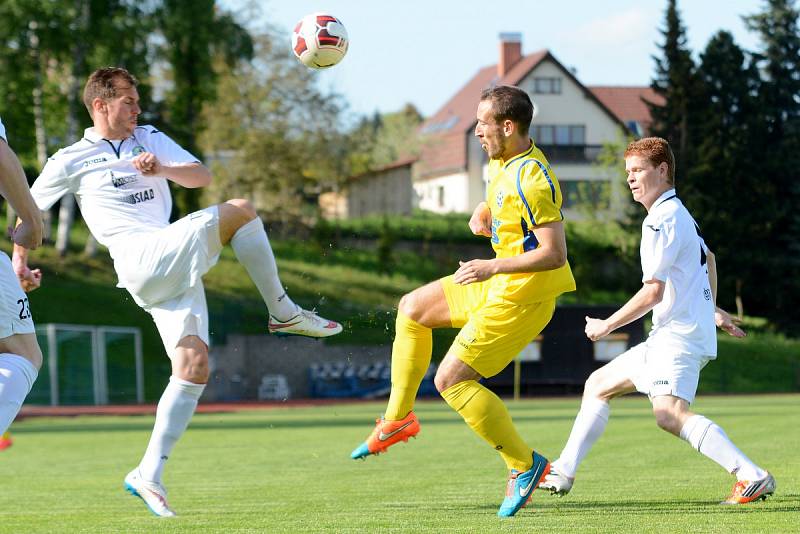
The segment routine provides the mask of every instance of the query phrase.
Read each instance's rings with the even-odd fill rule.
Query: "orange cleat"
[[[12,446],[13,442],[13,441],[9,432],[6,432],[0,436],[0,451],[4,450]]]
[[[411,411],[404,419],[397,421],[387,421],[383,418],[377,419],[375,428],[366,441],[354,450],[351,454],[351,459],[362,459],[369,455],[385,452],[389,446],[399,442],[407,442],[410,437],[414,437],[420,432],[420,425],[416,415]]]
[[[767,473],[767,476],[761,479],[753,481],[737,481],[733,487],[732,494],[724,501],[720,504],[744,504],[761,499],[765,499],[769,496],[773,494],[776,488],[776,482],[774,478],[771,474]]]

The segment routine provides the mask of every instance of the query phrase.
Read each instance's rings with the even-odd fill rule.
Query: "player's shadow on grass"
[[[603,501],[583,501],[579,499],[568,501],[552,502],[559,498],[548,495],[535,495],[525,508],[529,511],[534,511],[538,515],[562,515],[566,512],[591,512],[615,514],[622,512],[630,514],[652,515],[654,510],[660,510],[665,512],[701,515],[736,513],[755,513],[796,512],[800,511],[800,501],[796,500],[797,495],[781,495],[770,497],[766,503],[759,502],[746,505],[738,505],[734,506],[724,505],[715,500],[681,500]],[[479,507],[487,510],[496,509],[497,505],[487,503]],[[551,497],[551,503],[546,499]]]
[[[271,419],[267,416],[257,420],[224,420],[225,414],[204,413],[196,415],[191,422],[191,430],[231,430],[276,429],[335,428],[351,427],[363,430],[370,426],[371,421],[367,418],[352,416],[340,416],[315,419],[302,419],[294,420],[281,418]],[[59,424],[51,419],[44,423],[30,422],[15,426],[14,433],[104,432],[152,431],[154,415],[148,416],[132,416],[127,420],[118,421]],[[425,424],[431,426],[464,426],[464,421],[455,414],[451,417],[423,419]],[[572,421],[574,416],[516,416],[515,421],[537,422]],[[651,415],[618,414],[615,419],[640,418],[651,418]],[[106,416],[89,416],[98,419]]]

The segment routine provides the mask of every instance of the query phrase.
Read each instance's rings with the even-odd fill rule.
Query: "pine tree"
[[[676,158],[676,182],[682,194],[691,194],[692,184],[684,181],[694,153],[692,145],[693,137],[692,132],[694,108],[698,87],[694,61],[687,46],[686,32],[680,18],[676,0],[669,0],[665,20],[665,27],[661,32],[665,41],[660,47],[663,53],[663,58],[654,57],[656,65],[656,75],[651,84],[652,89],[664,98],[665,104],[661,106],[649,104],[651,115],[653,120],[651,134],[665,138],[670,143]]]
[[[774,309],[776,318],[784,323],[797,322],[796,303],[800,298],[800,282],[796,276],[800,266],[800,215],[797,208],[800,203],[800,106],[800,33],[798,29],[799,11],[794,0],[767,0],[764,11],[744,18],[749,29],[758,33],[761,39],[759,66],[763,74],[758,91],[758,106],[764,118],[763,131],[758,145],[754,144],[751,152],[761,163],[765,180],[773,190],[774,196],[771,205],[757,207],[770,216],[772,223],[768,231],[753,237],[770,242],[771,250],[769,254],[755,259],[765,266],[769,285],[764,292]]]
[[[682,198],[701,226],[703,237],[716,256],[719,267],[719,303],[726,308],[732,308],[735,300],[737,310],[741,313],[745,302],[750,312],[760,293],[759,265],[752,262],[752,256],[768,253],[767,242],[752,239],[752,233],[764,233],[769,225],[761,211],[751,209],[754,203],[762,205],[772,203],[771,189],[758,186],[766,179],[756,159],[747,157],[761,122],[754,96],[760,76],[752,61],[736,43],[730,33],[721,31],[710,40],[701,56],[701,61],[697,71],[699,85],[695,132],[697,136],[697,155],[690,169],[688,179],[694,186],[693,195]]]

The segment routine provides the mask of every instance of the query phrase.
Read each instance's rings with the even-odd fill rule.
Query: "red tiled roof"
[[[558,66],[583,89],[587,97],[593,100],[623,127],[631,121],[636,121],[647,131],[651,122],[650,113],[642,98],[657,104],[664,102],[650,87],[613,87],[605,86],[585,87],[545,49],[524,56],[500,79],[497,75],[497,65],[488,66],[481,69],[441,108],[420,127],[424,145],[416,165],[417,175],[421,177],[437,176],[465,169],[467,160],[467,144],[466,133],[475,126],[475,107],[481,92],[486,88],[496,85],[516,85],[545,58],[551,60]]]
[[[352,176],[347,179],[349,181],[358,181],[366,177],[370,177],[376,174],[399,168],[406,166],[410,166],[418,160],[418,157],[414,156],[408,156],[385,165],[374,168],[362,174]]]
[[[664,105],[664,99],[649,87],[592,86],[587,88],[609,109],[623,122],[636,121],[647,131],[652,121],[649,109],[645,101],[658,105]]]
[[[467,139],[463,128],[446,133],[441,133],[437,135],[432,135],[424,138],[421,153],[415,169],[415,174],[421,177],[439,176],[453,172],[457,172],[464,169],[467,159]]]
[[[421,128],[422,132],[428,131],[432,134],[437,134],[443,126],[447,125],[446,132],[458,132],[463,133],[474,125],[476,121],[475,114],[476,105],[483,90],[493,85],[515,85],[534,67],[547,55],[547,51],[544,50],[525,56],[518,61],[501,80],[497,78],[497,64],[481,68],[476,75],[441,108],[430,118],[424,122]]]

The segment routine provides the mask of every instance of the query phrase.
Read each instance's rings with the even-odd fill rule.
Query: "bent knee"
[[[402,296],[398,305],[398,311],[402,313],[414,321],[419,322],[422,318],[424,310],[420,300],[414,292],[412,292]]]
[[[437,372],[434,378],[434,384],[437,391],[441,394],[446,390],[453,385],[450,380],[448,376]]]
[[[225,203],[234,207],[240,211],[242,215],[248,219],[253,219],[257,217],[257,213],[255,208],[249,200],[245,199],[235,198],[237,199],[229,199]]]
[[[608,390],[605,380],[601,371],[598,370],[593,372],[585,382],[583,396],[585,397],[596,398],[602,400],[610,400],[613,396]]]
[[[209,377],[208,350],[205,344],[198,338],[191,337],[182,339],[176,348],[172,361],[172,367],[173,375],[180,379],[199,384],[207,383]]]
[[[673,411],[664,409],[655,409],[654,414],[657,426],[663,430],[675,434],[680,433],[680,419]]]

